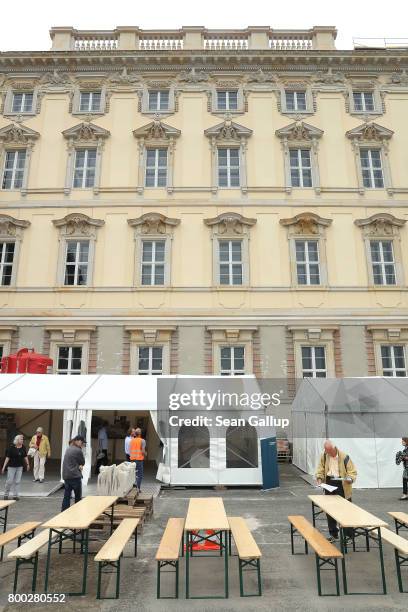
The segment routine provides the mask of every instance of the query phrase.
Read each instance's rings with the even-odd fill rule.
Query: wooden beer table
[[[342,562],[343,584],[345,594],[374,594],[372,593],[349,593],[347,584],[346,563],[347,545],[351,540],[355,552],[355,538],[359,536],[364,536],[366,541],[366,551],[370,551],[370,539],[378,544],[383,591],[377,594],[386,594],[386,583],[384,567],[383,551],[380,527],[388,526],[386,522],[361,508],[353,503],[338,495],[310,495],[308,496],[312,503],[313,525],[315,526],[317,516],[323,512],[332,517],[339,524],[341,553],[343,554]],[[347,529],[351,529],[353,533],[352,537],[347,536],[345,532]],[[321,509],[316,512],[316,508]]]
[[[206,598],[210,599],[223,598],[228,598],[229,594],[228,577],[228,539],[230,528],[228,519],[225,510],[222,498],[217,498],[194,498],[190,499],[188,511],[184,527],[186,538],[186,598]],[[210,540],[215,537],[219,546],[220,556],[224,555],[224,595],[220,596],[208,595],[210,596],[195,597],[190,595],[190,578],[189,573],[190,559],[193,555],[193,544]],[[197,532],[212,531],[211,535],[201,535]],[[202,556],[202,553],[194,553],[194,556]]]
[[[69,593],[69,595],[86,595],[88,561],[89,539],[89,527],[101,514],[106,512],[110,507],[111,534],[113,530],[113,517],[114,505],[118,498],[117,496],[87,496],[77,503],[44,523],[42,526],[49,529],[48,549],[46,566],[44,590],[46,593],[48,589],[50,562],[51,562],[51,550],[52,546],[58,545],[60,553],[63,540],[71,540],[73,543],[73,550],[75,553],[75,544],[77,535],[80,535],[80,550],[83,555],[83,568],[82,591],[74,593]],[[54,542],[52,538],[58,536]]]

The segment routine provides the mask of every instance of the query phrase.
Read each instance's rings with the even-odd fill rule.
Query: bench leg
[[[117,562],[108,562],[102,561],[98,562],[97,587],[97,592],[96,597],[98,600],[107,599],[118,599],[120,594],[120,575],[121,555]],[[116,576],[115,597],[102,597],[101,592],[103,568],[105,567],[113,567],[116,571]],[[114,573],[112,572],[104,572],[107,573]]]
[[[36,590],[37,573],[38,569],[38,550],[34,556],[28,559],[21,559],[17,558],[16,560],[15,573],[13,587],[13,594],[16,594],[17,590],[19,570],[20,566],[25,565],[30,565],[33,567],[32,582],[32,587],[31,589],[34,594]]]
[[[315,555],[318,593],[319,596],[340,596],[339,576],[338,567],[338,562],[337,558],[333,559],[321,559],[316,553]],[[327,565],[331,566],[335,572],[336,586],[336,593],[331,593],[323,595],[322,591],[321,578],[321,569]]]
[[[33,572],[32,583],[32,592],[35,593],[36,589],[37,574],[38,568],[38,550],[35,555],[34,562]]]
[[[179,599],[179,560],[175,561],[157,561],[157,599],[161,599],[161,571],[163,567],[169,566],[173,567],[175,571],[174,570],[175,576],[175,594],[172,598],[171,596],[167,597],[163,597],[163,599]],[[164,573],[169,573],[170,569],[169,571]]]
[[[119,599],[120,589],[120,570],[121,560],[121,556],[120,556],[117,563],[116,583],[116,599]]]
[[[291,547],[292,555],[299,554],[303,554],[301,553],[295,553],[294,536],[298,533],[296,527],[295,529],[291,522],[290,524],[291,530]],[[304,540],[305,552],[307,556],[309,551],[308,547],[308,544],[306,540]]]
[[[134,556],[137,557],[137,552],[138,536],[138,532],[137,527],[134,532]]]
[[[17,557],[16,562],[15,573],[13,589],[13,593],[14,595],[17,591],[18,575],[20,562],[19,564],[19,560],[20,561]]]
[[[260,559],[243,560],[239,558],[238,560],[239,564],[239,574],[240,592],[240,596],[243,597],[261,596],[262,594],[261,574],[260,567]],[[244,579],[243,575],[244,571],[257,571],[257,583],[258,589],[256,593],[245,593],[244,588]]]
[[[394,550],[395,556],[396,566],[398,582],[399,590],[401,593],[405,593],[408,592],[408,591],[404,591],[403,586],[401,570],[402,565],[403,566],[408,566],[408,556],[404,556],[400,555],[398,551],[396,549]]]
[[[101,599],[101,580],[102,566],[101,562],[98,562],[98,567],[97,586],[97,599]]]

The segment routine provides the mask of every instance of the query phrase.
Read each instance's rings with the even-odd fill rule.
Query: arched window
[[[182,426],[179,431],[178,436],[178,468],[210,468],[210,437],[208,428],[204,426],[192,427]]]
[[[226,436],[226,468],[258,468],[258,437],[255,427],[246,424],[245,426],[237,427],[230,426],[227,431]]]

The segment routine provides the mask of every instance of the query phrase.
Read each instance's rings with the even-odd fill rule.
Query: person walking
[[[24,439],[22,435],[16,435],[13,442],[6,451],[6,455],[2,470],[2,474],[4,474],[7,468],[7,478],[5,488],[4,499],[7,500],[12,489],[14,488],[14,499],[19,500],[19,487],[23,471],[24,464],[29,472],[30,467],[25,446],[23,445]]]
[[[128,431],[126,438],[125,436],[124,447],[126,459],[129,463],[130,459],[130,443],[133,436],[134,438],[135,433],[135,429],[131,427]]]
[[[97,460],[95,468],[95,474],[98,475],[100,470],[100,465],[108,465],[108,452],[109,442],[107,430],[108,426],[108,421],[103,421],[102,425],[98,431],[98,447]]]
[[[135,436],[131,440],[129,445],[130,455],[130,460],[136,464],[136,480],[135,485],[139,493],[141,490],[141,484],[143,479],[144,471],[144,461],[147,455],[146,450],[146,442],[142,437],[142,433],[140,428],[135,429]]]
[[[316,478],[318,486],[323,483],[336,487],[334,491],[330,492],[326,490],[324,491],[326,495],[339,495],[347,500],[351,501],[352,497],[352,485],[355,481],[357,477],[357,471],[349,456],[337,448],[329,439],[324,444],[324,451],[321,456],[319,464],[316,471]],[[328,539],[331,543],[339,538],[339,531],[337,523],[331,516],[326,515],[330,535]],[[345,528],[345,536],[352,536],[352,530]]]
[[[408,437],[402,437],[402,444],[405,448],[401,451],[398,451],[396,455],[396,464],[399,465],[402,463],[403,467],[403,493],[399,500],[408,500]]]
[[[82,471],[85,464],[85,458],[82,449],[85,443],[85,438],[77,434],[70,442],[69,446],[66,451],[64,456],[62,468],[62,477],[64,481],[64,498],[63,498],[61,511],[67,510],[70,506],[72,490],[75,493],[75,503],[79,502],[82,498]]]
[[[51,449],[49,439],[43,432],[43,427],[37,427],[36,431],[31,440],[29,446],[30,449],[34,449],[33,462],[33,481],[42,483],[44,481],[46,460],[51,456]]]

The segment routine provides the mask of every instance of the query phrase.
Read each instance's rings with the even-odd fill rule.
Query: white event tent
[[[402,480],[402,468],[395,463],[396,452],[402,449],[401,437],[408,435],[408,378],[374,377],[359,378],[329,379],[321,378],[306,378],[301,382],[292,406],[293,463],[307,474],[314,475],[323,449],[324,440],[330,439],[344,452],[351,457],[356,466],[358,473],[355,488],[375,488],[400,487]]]
[[[86,462],[83,474],[85,484],[91,473],[92,454],[91,441],[91,427],[93,411],[142,412],[149,414],[154,428],[160,439],[162,449],[157,478],[169,484],[197,485],[225,484],[262,485],[262,474],[260,440],[256,433],[252,445],[255,449],[256,460],[242,468],[226,469],[226,442],[218,430],[216,435],[209,427],[207,448],[198,451],[188,465],[184,465],[179,456],[180,448],[177,437],[164,438],[157,425],[157,379],[165,377],[128,375],[87,375],[73,376],[25,374],[1,374],[0,379],[0,409],[27,410],[63,410],[62,457],[71,438],[79,433],[86,436],[87,443],[85,452]],[[238,376],[234,380],[242,379],[242,388],[252,392],[260,390],[254,377]],[[195,377],[183,376],[174,376],[175,381]],[[270,436],[276,435],[274,429],[269,428]],[[201,463],[205,453],[207,462]]]

